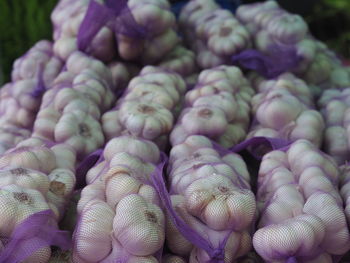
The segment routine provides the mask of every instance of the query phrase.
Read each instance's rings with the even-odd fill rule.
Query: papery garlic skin
[[[312,262],[320,257],[325,259],[335,255],[343,255],[349,248],[350,236],[343,207],[343,202],[337,187],[339,180],[339,170],[333,159],[318,150],[313,144],[305,140],[297,140],[286,151],[275,150],[264,155],[260,168],[258,180],[258,191],[257,198],[261,215],[258,229],[253,238],[253,244],[258,254],[268,261],[281,261],[292,257],[301,262]]]
[[[166,147],[167,142],[166,138],[173,128],[174,120],[182,106],[183,96],[187,86],[181,76],[176,73],[170,72],[160,67],[146,66],[141,71],[138,76],[133,78],[129,83],[122,97],[117,103],[115,108],[105,113],[102,117],[102,125],[104,133],[107,139],[111,139],[123,135],[132,135],[143,139],[150,140],[157,143],[157,145],[163,149]]]
[[[158,148],[153,142],[133,136],[124,135],[110,140],[102,153],[104,160],[95,165],[88,173],[88,185],[82,190],[77,209],[81,219],[78,223],[74,236],[73,262],[88,262],[92,261],[107,262],[117,259],[128,260],[125,262],[160,262],[156,258],[157,252],[163,247],[165,239],[165,217],[158,194],[151,182],[151,176],[160,160],[160,152]],[[96,244],[99,240],[103,240],[104,248],[88,249]],[[87,231],[92,227],[94,231]],[[93,213],[98,210],[102,213]],[[103,215],[108,212],[108,216]],[[98,208],[94,209],[95,204]]]
[[[89,1],[84,0],[75,2],[70,0],[62,0],[58,2],[51,15],[51,20],[54,26],[53,36],[55,43],[53,48],[55,53],[63,60],[66,60],[73,52],[78,50],[77,43],[77,37],[80,25],[83,20],[89,5]],[[106,26],[104,26],[99,30],[89,46],[91,55],[105,62],[109,62],[115,54],[114,37],[112,30]],[[97,1],[98,3],[102,4],[102,1]],[[104,43],[103,47],[101,48],[102,43]]]
[[[347,165],[344,165],[340,167],[341,176],[340,185],[340,193],[344,201],[345,207],[345,214],[347,218],[348,224],[350,224],[350,178],[349,180],[350,176],[349,169]]]
[[[296,65],[288,70],[304,80],[312,87],[312,93],[319,96],[322,90],[332,88],[347,88],[350,84],[350,80],[349,67],[343,66],[341,60],[324,44],[316,39],[310,34],[308,26],[301,16],[290,13],[282,8],[274,1],[266,1],[263,3],[257,3],[242,5],[238,7],[236,14],[237,18],[246,28],[250,33],[252,43],[256,49],[265,55],[270,56],[276,55],[276,52],[280,52],[280,56],[284,56],[290,50],[296,58],[295,61]]]
[[[325,146],[325,151],[329,154],[336,160],[339,165],[342,165],[349,161],[348,152],[349,154],[349,135],[350,119],[349,115],[350,111],[350,101],[349,99],[350,89],[348,88],[342,90],[336,89],[331,89],[324,91],[318,102],[319,107],[322,114],[325,120],[326,124],[324,144]]]
[[[250,180],[246,165],[239,155],[232,153],[220,153],[206,136],[193,135],[186,138],[184,142],[173,146],[170,155],[168,169],[168,177],[172,203],[174,209],[188,225],[199,233],[215,247],[219,246],[224,239],[228,237],[225,249],[225,262],[232,262],[248,252],[251,247],[251,237],[249,231],[256,214],[256,204],[254,195],[250,189]],[[205,262],[211,259],[209,255],[203,250],[189,243],[174,225],[168,213],[167,218],[167,241],[169,249],[175,254],[190,258],[190,262]]]
[[[240,23],[232,13],[227,10],[223,9],[214,1],[191,0],[182,9],[179,16],[179,24],[180,28],[184,34],[185,41],[196,54],[196,60],[200,68],[205,69],[214,67],[225,64],[228,64],[230,57],[242,51],[251,47],[251,38],[250,33],[245,26]]]
[[[38,117],[34,123],[33,136],[59,143],[64,143],[69,145],[76,151],[79,162],[87,155],[103,145],[105,141],[100,120],[101,114],[111,107],[116,98],[114,87],[116,80],[112,80],[112,74],[109,68],[100,61],[86,55],[80,52],[74,52],[69,57],[66,63],[67,70],[61,73],[55,80],[51,89],[45,93],[42,104],[38,113]]]
[[[108,23],[103,25],[97,31],[91,42],[87,44],[85,52],[104,62],[109,62],[118,55],[125,60],[137,60],[145,64],[156,63],[165,55],[172,50],[179,40],[173,27],[175,26],[175,17],[170,9],[170,5],[168,1],[150,1],[144,0],[137,2],[131,0],[126,2],[126,8],[117,16],[109,19]],[[54,26],[53,37],[55,41],[54,47],[54,51],[61,59],[65,60],[74,52],[78,50],[78,39],[81,25],[86,16],[89,12],[89,1],[84,0],[76,2],[69,0],[60,0],[50,16]],[[130,19],[130,15],[138,28],[129,34],[124,30],[120,30],[120,23]],[[96,1],[96,3],[103,6],[102,8],[108,8],[103,1]]]
[[[292,141],[300,139],[304,139],[308,140],[318,147],[321,147],[323,138],[323,131],[325,128],[325,122],[322,116],[318,111],[314,110],[315,106],[313,101],[314,97],[305,82],[290,73],[285,73],[272,80],[261,80],[255,84],[255,88],[258,92],[252,99],[253,114],[256,116],[256,120],[246,138],[251,138],[259,136],[264,136]]]
[[[6,84],[1,88],[0,97],[0,109],[1,115],[0,122],[1,126],[0,137],[0,152],[2,153],[8,149],[13,147],[22,140],[28,138],[33,127],[33,123],[39,110],[43,93],[47,90],[51,88],[52,83],[62,69],[64,63],[52,53],[52,44],[50,41],[42,40],[38,42],[22,56],[15,61],[13,65],[12,76],[12,82]]]
[[[194,88],[187,92],[185,96],[186,107],[180,113],[177,123],[170,135],[170,141],[173,146],[184,142],[189,136],[198,134],[206,136],[218,142],[226,148],[228,148],[240,142],[245,138],[250,120],[251,105],[249,104],[254,92],[238,67],[230,66],[220,66],[214,68],[202,71]]]
[[[50,85],[62,69],[63,64],[62,60],[53,54],[53,43],[46,40],[42,40],[38,42],[23,56],[14,61],[13,68],[11,75],[12,81],[17,81],[27,79],[34,79],[40,76],[40,72],[42,75],[43,81],[46,87]]]

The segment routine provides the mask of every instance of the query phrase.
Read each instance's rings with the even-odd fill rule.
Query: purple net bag
[[[255,70],[269,78],[274,77],[283,72],[288,71],[292,72],[304,80],[310,85],[315,85],[313,92],[318,95],[324,89],[339,87],[344,88],[350,84],[349,72],[347,68],[342,66],[339,58],[325,45],[311,36],[307,24],[301,16],[290,13],[280,7],[277,1],[266,1],[263,3],[257,3],[242,5],[237,9],[236,15],[240,22],[245,25],[251,35],[254,50],[243,51],[242,54],[232,58],[235,62],[239,62],[245,67]]]
[[[100,121],[101,114],[112,106],[116,98],[113,87],[116,83],[112,78],[112,74],[109,68],[100,61],[84,54],[80,52],[74,52],[68,59],[66,64],[67,70],[61,73],[55,80],[51,89],[47,91],[43,97],[43,101],[37,117],[34,123],[33,136],[59,143],[66,143],[73,147],[77,152],[79,160],[83,160],[85,156],[99,148],[104,144],[104,137]]]
[[[75,176],[72,170],[74,166],[66,164],[74,160],[74,153],[67,152],[67,146],[57,145],[53,145],[48,148],[44,142],[32,138],[22,142],[15,148],[8,151],[4,154],[0,156],[1,176],[1,182],[0,182],[3,217],[1,224],[2,230],[2,237],[1,241],[4,247],[0,254],[0,258],[1,262],[23,262],[23,260],[30,262],[48,262],[52,251],[50,246],[56,246],[64,250],[70,249],[70,237],[69,233],[58,229],[57,223],[63,215],[65,210],[65,206],[74,188],[75,180]]]
[[[253,137],[242,142],[230,148],[231,151],[237,153],[247,149],[254,157],[255,158],[259,160],[263,157],[263,155],[272,150],[277,150],[282,149],[286,147],[292,143],[292,142],[282,139],[277,138],[261,137]]]
[[[40,78],[46,86],[50,85],[63,68],[63,62],[53,53],[53,45],[50,41],[42,40],[38,42],[22,56],[15,61],[13,65],[13,69],[11,74],[13,82],[26,79],[32,79],[37,78],[39,74]]]
[[[186,138],[192,135],[204,135],[217,142],[224,147],[228,148],[242,141],[246,136],[250,120],[250,112],[251,110],[250,101],[254,93],[247,80],[243,75],[239,68],[232,66],[219,66],[214,68],[202,71],[199,76],[196,85],[185,94],[185,103],[186,107],[181,111],[176,124],[170,135],[170,141],[173,146],[183,142]]]
[[[321,147],[325,125],[322,115],[315,109],[314,97],[305,82],[289,73],[285,73],[272,80],[259,80],[252,78],[255,88],[258,92],[252,99],[251,103],[255,119],[246,138],[250,138],[258,136],[279,138],[290,141],[294,141],[298,139],[307,139],[318,147]]]
[[[117,46],[119,56],[126,60],[137,60],[144,64],[153,64],[158,62],[175,47],[179,40],[173,28],[175,24],[175,18],[170,9],[170,4],[166,1],[153,2],[145,1],[136,1],[131,0],[127,1],[108,1],[104,4],[100,4],[94,1],[90,2],[86,13],[77,33],[77,45],[79,50],[90,53],[97,53],[93,51],[98,48],[101,44],[96,42],[103,29],[112,30],[115,35],[115,43]]]
[[[350,236],[344,212],[343,203],[337,187],[339,182],[339,170],[333,159],[320,151],[307,140],[298,140],[284,149],[272,151],[264,156],[259,169],[257,199],[259,205],[260,219],[258,225],[258,230],[254,233],[253,244],[256,251],[265,261],[270,262],[278,260],[293,262],[338,262],[340,257],[349,250],[349,244]]]
[[[250,233],[255,215],[255,197],[250,191],[249,176],[243,161],[238,155],[231,153],[227,150],[218,151],[205,136],[189,136],[185,142],[174,147],[171,152],[168,170],[168,175],[170,186],[170,195],[166,187],[160,166],[152,179],[161,197],[167,212],[167,246],[173,253],[189,258],[190,262],[230,262],[246,254],[251,249]],[[224,205],[228,199],[235,204],[235,212],[231,215],[230,208]],[[208,191],[208,198],[193,198],[197,194],[206,196]],[[245,206],[244,211],[239,209],[241,205]]]
[[[91,0],[85,17],[80,26],[78,33],[78,47],[80,51],[85,51],[93,39],[100,29],[108,23],[113,23],[116,19],[116,24],[114,30],[119,33],[126,35],[132,38],[137,38],[144,39],[146,36],[144,28],[137,24],[128,8],[127,4],[128,0],[124,0],[120,1],[107,1],[105,5],[100,4]]]
[[[102,153],[96,152],[94,159],[99,158],[87,174],[88,185],[83,188],[78,206],[79,219],[74,234],[74,247],[72,255],[73,262],[84,262],[88,261],[101,262],[160,262],[165,235],[164,216],[161,206],[161,202],[151,180],[151,175],[156,169],[157,165],[163,166],[166,159],[162,157],[156,145],[150,141],[130,136],[121,136],[108,142]],[[86,163],[90,163],[92,156]]]
[[[127,88],[120,99],[116,102],[116,107],[102,116],[103,131],[107,139],[111,139],[123,135],[128,134],[156,142],[161,149],[165,149],[168,143],[167,138],[173,126],[174,120],[182,106],[183,97],[186,90],[186,85],[181,76],[173,72],[164,69],[160,67],[148,66],[143,68],[139,75],[131,80]]]
[[[15,263],[22,262],[25,260],[32,260],[36,262],[47,262],[51,253],[41,249],[51,246],[55,246],[60,248],[63,250],[67,250],[71,247],[71,242],[69,233],[65,231],[61,231],[57,228],[52,211],[50,210],[43,210],[32,215],[18,225],[10,236],[8,241],[2,240],[4,246],[0,253],[0,261],[5,263]]]
[[[36,53],[41,51],[36,51],[37,48],[45,44],[45,40],[32,47],[25,56],[17,60],[14,65],[13,77],[16,81],[4,85],[0,92],[0,123],[2,127],[0,134],[0,142],[2,146],[1,153],[14,146],[21,141],[29,137],[36,117],[39,110],[43,95],[47,88],[47,85],[55,75],[62,68],[56,65],[56,71],[52,69],[55,65],[50,62],[37,60]],[[23,69],[31,66],[34,67],[34,71],[29,72],[27,75],[23,75]]]
[[[179,16],[179,24],[186,43],[196,54],[196,58],[198,66],[203,69],[206,69],[230,63],[230,57],[237,54],[246,49],[251,48],[251,37],[246,27],[241,24],[230,11],[222,8],[214,1],[206,1],[205,4],[201,1],[194,0],[187,2],[182,9]]]
[[[299,63],[300,59],[297,54],[295,50],[292,48],[274,45],[270,47],[271,55],[266,55],[257,50],[252,49],[244,51],[236,55],[232,56],[232,63],[237,64],[246,69],[254,70],[265,77],[270,79],[276,77],[285,72],[293,71]]]
[[[339,165],[343,165],[349,161],[349,137],[347,131],[349,124],[350,102],[349,98],[350,93],[350,89],[347,88],[342,90],[336,89],[331,89],[324,91],[318,102],[319,107],[322,114],[325,119],[326,125],[325,131],[324,146],[325,151],[335,159]]]

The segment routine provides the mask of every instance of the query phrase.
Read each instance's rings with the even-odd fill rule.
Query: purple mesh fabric
[[[337,162],[340,165],[344,164],[350,160],[349,157],[350,151],[349,146],[350,138],[347,131],[349,129],[350,121],[349,123],[350,105],[350,88],[342,90],[336,89],[331,89],[324,91],[318,102],[319,107],[322,114],[325,120],[326,124],[324,143],[324,147],[325,151],[333,157]]]
[[[274,78],[285,72],[293,71],[296,67],[301,59],[297,55],[295,51],[291,48],[280,46],[275,45],[270,47],[271,52],[270,56],[264,54],[257,50],[249,49],[251,50],[245,50],[240,53],[236,55],[232,56],[232,63],[237,64],[246,69],[254,70],[262,75],[267,78]]]
[[[85,156],[99,148],[104,144],[104,137],[100,121],[101,114],[112,106],[116,98],[113,91],[113,86],[115,83],[112,78],[112,74],[108,67],[101,62],[80,52],[74,52],[68,59],[66,64],[67,70],[58,76],[50,90],[45,93],[41,107],[37,117],[34,123],[33,136],[52,141],[56,143],[65,143],[73,147],[77,152],[79,160],[83,160]]]
[[[30,49],[22,56],[15,61],[13,65],[13,69],[11,75],[13,83],[20,80],[40,78],[44,85],[49,86],[59,73],[62,69],[63,63],[58,57],[54,55],[53,50],[53,45],[50,41],[44,40],[39,41]]]
[[[166,188],[165,183],[163,176],[163,170],[164,164],[157,166],[156,172],[152,175],[152,180],[159,194],[167,212],[169,217],[183,236],[189,241],[196,246],[206,251],[210,257],[212,263],[224,263],[224,250],[229,234],[227,234],[227,237],[222,241],[218,247],[213,247],[209,240],[204,238],[192,228],[182,220],[181,216],[178,216],[171,203],[170,196]]]
[[[255,198],[250,190],[248,173],[241,157],[224,149],[219,152],[209,139],[203,136],[189,136],[184,143],[173,146],[170,156],[168,171],[169,193],[166,187],[162,172],[162,166],[158,166],[152,179],[163,202],[168,216],[167,229],[173,233],[167,237],[168,247],[174,253],[184,256],[190,256],[193,262],[231,262],[250,251],[249,233],[254,221],[255,209]],[[217,211],[226,198],[236,197],[235,202],[237,209],[233,216],[226,220],[218,218],[227,216],[230,212],[226,211]],[[201,204],[194,205],[195,200],[191,194],[196,194],[194,189],[198,189],[198,194],[205,196],[206,192],[216,200],[222,200],[212,205],[208,203],[216,201],[202,201],[198,200]],[[245,212],[239,209],[241,201],[245,203]],[[198,206],[203,207],[200,213],[195,211]],[[205,180],[212,180],[208,185]],[[210,212],[212,206],[216,208]],[[214,218],[220,220],[215,222]]]
[[[255,137],[248,139],[236,145],[229,149],[233,152],[238,153],[244,150],[248,149],[250,150],[252,155],[257,159],[261,160],[262,156],[268,152],[272,150],[281,150],[286,147],[288,147],[291,143],[292,142],[286,140],[277,138],[261,137]]]
[[[90,1],[86,14],[79,28],[77,37],[78,41],[77,44],[79,50],[83,51],[87,51],[87,49],[92,40],[99,31],[107,22],[111,20],[113,16],[112,11],[105,6],[94,1]]]
[[[0,164],[4,180],[0,183],[6,187],[15,187],[22,189],[25,198],[25,193],[31,194],[39,206],[45,207],[49,214],[45,212],[32,215],[37,207],[28,207],[23,216],[24,223],[15,228],[12,236],[3,233],[2,243],[6,246],[0,255],[0,262],[21,262],[25,259],[34,262],[47,262],[51,252],[50,246],[56,246],[64,250],[70,248],[67,232],[57,230],[57,223],[62,219],[74,189],[76,178],[73,172],[77,164],[76,153],[81,161],[89,153],[94,151],[105,142],[102,134],[86,131],[85,127],[79,127],[80,132],[87,133],[88,139],[77,141],[73,134],[70,139],[61,134],[73,127],[76,123],[73,122],[65,128],[61,125],[66,121],[69,114],[76,114],[78,124],[83,119],[94,129],[100,129],[99,117],[102,112],[110,108],[115,99],[114,93],[119,82],[118,77],[119,69],[114,69],[114,76],[102,62],[75,51],[67,60],[63,71],[48,85],[48,80],[53,74],[53,59],[46,63],[45,59],[31,62],[39,66],[34,73],[39,81],[25,79],[17,81],[18,87],[14,86],[3,89],[1,109],[5,110],[6,98],[11,96],[15,99],[19,99],[21,104],[25,98],[30,101],[28,108],[39,112],[35,122],[32,136],[23,133],[20,127],[13,127],[3,122],[1,135],[3,150],[8,152],[0,156]],[[17,64],[12,75],[18,78],[23,78],[23,69],[27,67],[30,59],[35,58],[35,52],[29,52]],[[88,156],[85,162],[78,166],[78,186],[84,183],[83,176],[92,157]],[[8,201],[3,209],[11,209],[12,202]],[[44,218],[50,218],[50,222],[45,226]],[[45,95],[39,111],[39,107],[43,93]],[[99,146],[93,143],[94,138],[99,141]],[[14,185],[7,186],[8,182],[16,183]],[[7,150],[18,143],[18,147]],[[130,77],[124,77],[125,82]],[[25,141],[23,137],[30,138]],[[26,174],[20,178],[21,173]],[[12,169],[14,174],[11,178]],[[30,217],[26,216],[26,212]]]
[[[53,213],[50,209],[44,211],[38,212],[30,216],[17,226],[7,241],[2,240],[5,246],[3,250],[0,253],[0,262],[15,263],[23,261],[35,252],[44,247],[51,246],[55,246],[60,248],[63,250],[68,250],[71,245],[71,241],[69,232],[59,230],[55,221]]]
[[[37,80],[38,78],[38,82],[36,87],[31,93],[31,95],[35,98],[41,98],[43,94],[46,90],[45,84],[43,78],[44,68],[41,63],[39,66]]]
[[[239,68],[232,66],[221,66],[202,71],[199,76],[196,84],[193,89],[187,92],[185,96],[185,103],[186,107],[181,111],[176,124],[170,135],[170,141],[173,146],[183,142],[189,136],[198,134],[206,136],[217,142],[225,148],[229,148],[243,140],[246,136],[250,120],[250,112],[251,110],[250,101],[254,93],[247,80],[243,75]]]
[[[345,207],[345,212],[349,226],[350,224],[350,168],[348,164],[346,164],[341,166],[340,167],[341,176],[340,181],[340,193],[344,201]]]
[[[107,67],[101,62],[78,52],[71,55],[65,66],[65,71],[60,73],[50,86],[43,97],[43,101],[34,125],[32,137],[21,142],[16,141],[19,146],[8,150],[0,158],[1,173],[4,179],[1,184],[7,189],[14,189],[15,198],[24,198],[24,204],[28,195],[36,202],[30,206],[26,207],[26,211],[17,211],[22,214],[25,223],[15,228],[12,236],[3,233],[3,242],[7,238],[4,250],[0,262],[20,262],[24,259],[33,260],[37,262],[46,262],[51,253],[51,246],[59,246],[62,250],[69,249],[70,243],[65,239],[68,233],[58,230],[57,225],[65,213],[68,201],[74,190],[76,179],[74,172],[77,161],[82,160],[89,153],[94,151],[105,143],[99,121],[100,112],[111,106],[115,97],[112,92],[112,86],[116,83]],[[79,131],[88,137],[80,141],[75,138],[75,130],[68,138],[66,132],[77,124],[73,121],[64,128],[64,122],[69,121],[68,114],[75,115],[78,124],[83,120],[93,128],[90,132],[83,127],[78,127]],[[28,98],[33,99],[33,95],[40,96],[34,100],[40,100],[44,85],[42,81],[37,86],[37,82],[31,83],[32,93],[28,93]],[[10,209],[17,201],[9,200],[2,209]],[[3,94],[11,92],[15,95],[19,92],[15,89],[4,89]],[[47,210],[50,214],[34,214],[40,208]],[[3,125],[3,130],[7,132],[11,131],[9,126]],[[22,134],[20,129],[14,129],[17,137]],[[51,218],[46,228],[44,223],[45,218]],[[46,74],[41,69],[38,75]],[[27,235],[23,240],[23,229]],[[92,131],[100,129],[100,134]],[[23,195],[16,196],[22,190]],[[26,83],[31,80],[20,80]],[[83,179],[79,177],[79,185]],[[97,140],[97,146],[92,140]]]
[[[269,152],[263,157],[260,167],[258,181],[257,201],[259,202],[260,222],[253,238],[253,244],[256,251],[265,261],[270,262],[279,260],[289,262],[308,262],[312,260],[316,262],[338,262],[339,258],[350,248],[350,236],[344,212],[343,203],[337,187],[339,183],[339,170],[333,159],[322,152],[309,142],[305,140],[297,140],[286,148]]]
[[[122,34],[132,38],[141,39],[145,39],[147,36],[146,29],[136,23],[135,19],[134,19],[130,10],[127,5],[128,0],[116,1],[111,1],[107,0],[105,5],[100,4],[94,1],[90,1],[86,14],[79,28],[78,35],[78,46],[79,50],[83,51],[87,51],[87,46],[88,47],[92,40],[102,27],[110,23],[114,24],[114,29],[116,33]]]
[[[205,69],[214,67],[225,64],[229,64],[231,56],[235,55],[246,49],[251,48],[251,37],[248,31],[235,17],[230,11],[221,8],[216,2],[211,0],[204,3],[199,0],[188,1],[188,2],[181,10],[179,18],[179,25],[182,33],[183,33],[185,41],[195,53],[197,62],[200,68]]]
[[[70,249],[70,234],[66,231],[60,231],[57,226],[65,211],[66,204],[74,190],[75,180],[74,169],[75,157],[73,152],[67,146],[49,143],[51,148],[46,147],[46,142],[39,139],[30,138],[19,143],[17,147],[10,150],[0,156],[1,170],[1,188],[2,208],[6,213],[6,220],[10,220],[11,224],[7,226],[3,226],[4,231],[1,240],[4,248],[0,253],[0,262],[21,262],[27,260],[38,262],[47,262],[51,253],[51,246],[59,247],[63,250]]]
[[[289,141],[294,141],[298,139],[307,139],[318,147],[321,147],[325,125],[322,115],[315,109],[314,98],[305,82],[289,73],[285,73],[272,80],[259,80],[254,84],[255,88],[258,92],[252,99],[251,103],[255,119],[250,128],[247,138],[259,136],[283,139]]]
[[[143,1],[122,1],[108,1],[104,4],[97,3],[96,1],[90,2],[82,22],[77,33],[77,46],[80,50],[88,53],[100,58],[101,44],[108,42],[108,47],[113,48],[116,43],[118,51],[120,57],[126,60],[137,60],[145,65],[157,63],[163,59],[163,57],[173,49],[180,40],[173,28],[175,23],[175,18],[170,9],[170,4],[166,1],[155,2]],[[111,32],[115,35],[112,40],[106,31]],[[100,59],[105,60],[106,51]],[[108,41],[102,41],[103,34]],[[60,53],[65,53],[62,47]],[[73,42],[76,36],[72,36]]]
[[[84,188],[82,187],[86,186],[85,178],[87,173],[95,164],[100,162],[101,160],[101,154],[103,153],[103,149],[97,149],[97,150],[91,153],[87,156],[85,158],[82,162],[81,161],[76,169],[76,175],[77,181],[76,188],[79,189]]]
[[[116,104],[116,107],[102,116],[103,129],[107,139],[115,138],[121,135],[130,134],[141,139],[151,140],[157,144],[163,150],[167,145],[167,137],[173,126],[174,120],[182,106],[183,96],[186,90],[186,85],[182,78],[177,74],[173,72],[165,70],[160,67],[147,66],[143,68],[139,75],[131,80],[126,90]]]
[[[79,220],[74,235],[73,261],[78,262],[92,261],[101,262],[159,262],[162,255],[162,248],[165,234],[164,227],[164,215],[161,209],[161,202],[152,182],[152,174],[158,170],[157,166],[162,167],[167,162],[164,153],[159,161],[160,153],[155,144],[149,141],[129,136],[122,136],[109,141],[103,151],[103,161],[96,164],[88,173],[87,178],[93,178],[82,191],[78,207]],[[139,216],[146,217],[142,221]],[[99,216],[102,211],[104,216]],[[145,236],[142,231],[147,232]],[[134,238],[129,237],[136,234]],[[134,229],[141,229],[135,232]],[[126,149],[124,145],[129,145]],[[124,187],[125,183],[129,187]]]
[[[320,90],[335,87],[347,87],[350,83],[350,77],[349,70],[341,65],[339,58],[322,43],[311,36],[306,23],[301,16],[289,13],[280,7],[276,1],[266,1],[263,3],[258,3],[242,5],[237,9],[236,15],[240,22],[245,25],[251,35],[254,50],[243,51],[242,54],[233,57],[233,61],[238,62],[244,67],[255,70],[268,78],[275,77],[279,74],[286,71],[291,71],[304,80],[310,85],[317,85],[312,91],[319,96]]]

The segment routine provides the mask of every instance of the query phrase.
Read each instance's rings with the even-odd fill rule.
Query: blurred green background
[[[56,0],[0,0],[0,84],[10,79],[10,74],[13,61],[27,50],[36,42],[41,39],[51,39],[51,35],[52,29],[50,19],[50,13],[58,1]]]
[[[0,0],[0,84],[9,81],[12,64],[15,59],[20,56],[36,42],[40,39],[51,39],[51,35],[52,29],[50,19],[50,13],[58,0]],[[303,15],[308,22],[312,33],[318,38],[326,42],[332,48],[345,57],[350,58],[350,0],[280,0],[279,3],[289,10]]]

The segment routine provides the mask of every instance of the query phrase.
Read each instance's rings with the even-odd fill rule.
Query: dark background
[[[12,64],[15,59],[20,56],[36,42],[40,39],[51,39],[51,35],[52,29],[50,19],[50,13],[58,0],[0,0],[0,84],[9,80]],[[278,0],[279,4],[291,12],[301,14],[309,24],[312,34],[319,39],[326,42],[332,48],[344,57],[350,58],[350,0]],[[237,2],[245,3],[258,2],[251,0],[216,0],[220,3],[229,8],[234,7]],[[170,0],[176,6],[180,6],[182,1]]]

